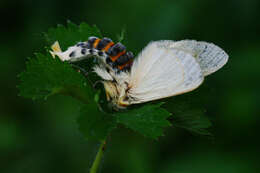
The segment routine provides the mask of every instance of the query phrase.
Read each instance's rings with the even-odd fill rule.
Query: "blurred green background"
[[[260,0],[183,0],[155,1],[137,0],[125,1],[121,0],[107,1],[102,0],[96,1],[81,0],[77,1],[56,0],[34,1],[30,0],[10,1],[1,0],[0,5],[1,24],[0,31],[0,50],[1,54],[0,67],[1,90],[0,107],[0,173],[44,173],[48,172],[81,173],[87,172],[98,148],[98,144],[86,141],[77,130],[77,126],[75,122],[78,110],[78,103],[70,98],[60,96],[50,98],[47,102],[41,101],[36,102],[18,97],[16,86],[19,82],[16,76],[25,69],[25,64],[27,57],[32,57],[34,52],[41,51],[45,44],[40,35],[50,27],[54,27],[58,24],[65,24],[68,19],[78,24],[83,21],[92,24],[96,24],[106,36],[119,34],[122,28],[127,28],[128,50],[140,50],[151,40],[168,39],[172,40],[191,39],[202,40],[213,42],[223,48],[230,56],[228,64],[222,69],[213,75],[209,76],[198,91],[198,100],[212,121],[214,126],[211,130],[215,137],[213,140],[203,137],[195,136],[184,130],[169,127],[159,141],[153,141],[124,128],[117,129],[109,138],[107,149],[102,167],[102,172],[111,173],[209,173],[233,173],[260,172],[259,146],[260,142],[259,135],[260,110],[259,106],[260,98],[259,83],[260,69]]]

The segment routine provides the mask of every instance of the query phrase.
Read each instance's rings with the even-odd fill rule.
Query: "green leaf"
[[[117,34],[117,38],[118,42],[124,43],[122,42],[124,42],[126,38],[125,39],[126,33],[126,29],[127,28],[123,27],[120,34]]]
[[[193,92],[195,93],[188,94],[181,96],[177,96],[173,98],[170,98],[163,107],[167,109],[168,111],[172,113],[172,121],[173,127],[178,127],[187,130],[193,134],[211,136],[211,133],[207,130],[212,126],[211,122],[205,114],[205,112],[201,105],[200,100],[199,92]]]
[[[90,26],[86,23],[81,23],[80,25],[76,25],[73,23],[69,21],[68,20],[67,27],[63,26],[64,25],[59,25],[55,28],[50,28],[44,35],[46,40],[49,45],[53,44],[55,41],[59,41],[60,44],[63,49],[64,50],[68,48],[70,46],[74,45],[78,42],[82,41],[86,41],[90,36],[102,37],[100,30],[95,26]]]
[[[127,127],[142,134],[143,135],[150,138],[157,139],[158,137],[163,135],[163,128],[171,125],[169,121],[167,119],[171,114],[164,109],[160,107],[163,104],[148,104],[138,108],[134,109],[124,112],[118,113],[115,115],[118,123],[122,123],[123,124]]]
[[[73,96],[86,103],[89,100],[93,98],[94,92],[87,82],[85,77],[78,72],[72,68],[70,64],[66,62],[63,62],[57,58],[52,58],[51,55],[36,54],[34,58],[30,58],[26,65],[26,71],[22,72],[19,76],[21,82],[18,87],[20,91],[20,95],[27,98],[38,99],[45,99],[49,96],[56,94],[61,94]]]
[[[207,129],[212,126],[211,122],[210,121],[204,114],[202,110],[192,110],[188,111],[188,110],[180,114],[173,114],[173,126],[174,126],[186,129],[187,130],[194,134],[204,135],[209,136],[211,136],[211,134]]]
[[[81,109],[79,118],[78,119],[79,129],[84,136],[87,140],[97,140],[101,141],[105,139],[108,134],[116,127],[116,123],[114,117],[110,114],[101,111],[96,103],[92,102],[91,104],[84,105]]]

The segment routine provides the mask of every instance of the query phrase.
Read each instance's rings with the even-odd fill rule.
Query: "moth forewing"
[[[143,50],[134,62],[131,72],[129,83],[131,87],[128,92],[129,97],[136,99],[130,100],[131,104],[140,103],[154,100],[172,96],[187,92],[192,90],[198,87],[203,81],[203,76],[202,71],[198,63],[192,55],[180,50],[172,49],[167,48],[158,46],[157,42],[152,42]]]
[[[159,60],[156,58],[150,58],[160,56],[164,53],[164,50],[162,49],[158,49],[156,44],[153,44],[156,42],[151,42],[142,50],[134,61],[132,66],[130,74],[132,82],[130,83],[134,84],[138,83],[144,76],[151,71],[153,67],[152,64],[154,64],[154,63]]]

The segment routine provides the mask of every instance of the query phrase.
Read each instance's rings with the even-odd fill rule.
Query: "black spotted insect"
[[[92,56],[96,56],[107,68],[117,72],[125,71],[129,71],[132,65],[134,56],[132,52],[128,51],[126,51],[126,47],[123,44],[119,43],[115,43],[109,38],[104,38],[100,39],[96,37],[89,37],[88,41],[84,42],[80,42],[73,46],[70,47],[65,51],[63,53],[57,41],[52,45],[52,49],[51,53],[53,56],[57,55],[62,61],[66,61],[73,62],[82,60]]]

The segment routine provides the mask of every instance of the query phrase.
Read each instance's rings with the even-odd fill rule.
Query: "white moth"
[[[216,71],[225,65],[228,60],[228,55],[219,47],[211,43],[190,40],[176,41],[165,40],[161,41],[154,41],[148,44],[135,59],[130,71],[118,73],[113,70],[107,71],[103,63],[93,68],[94,70],[103,80],[104,87],[106,91],[107,99],[113,103],[116,107],[121,108],[134,104],[137,104],[173,96],[192,91],[202,84],[204,77]],[[71,60],[68,58],[64,58],[61,60]],[[77,56],[78,60],[83,57]]]

